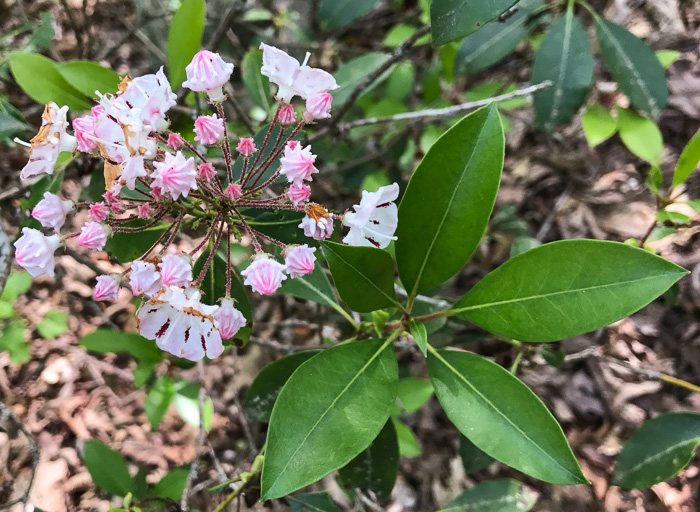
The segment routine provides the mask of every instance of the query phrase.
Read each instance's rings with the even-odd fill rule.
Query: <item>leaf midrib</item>
[[[526,24],[530,15],[528,12],[527,14],[504,28],[494,37],[487,42],[485,42],[468,56],[465,60],[467,63],[471,64],[474,60],[476,58],[495,45],[495,44],[503,39],[517,28]]]
[[[616,479],[618,482],[622,482],[626,477],[633,474],[641,468],[652,461],[656,460],[678,448],[682,448],[686,445],[696,445],[700,444],[700,437],[695,437],[690,439],[676,443],[644,459],[627,470],[621,471]]]
[[[389,295],[383,290],[376,285],[375,282],[370,279],[354,266],[345,259],[336,251],[328,244],[323,246],[330,251],[345,264],[355,271],[359,275],[381,294],[391,302],[393,303],[397,303],[396,298]]]
[[[564,78],[567,73],[572,32],[574,16],[572,9],[568,9],[566,14],[564,32],[563,50],[561,54],[559,73],[557,81],[557,85],[554,91],[553,103],[548,120],[546,124],[548,129],[552,128],[560,109],[560,103],[563,96],[563,88]]]

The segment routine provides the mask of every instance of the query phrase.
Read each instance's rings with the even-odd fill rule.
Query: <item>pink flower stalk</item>
[[[193,280],[192,271],[192,267],[190,262],[185,256],[169,254],[164,257],[159,266],[161,277],[163,284],[167,286],[174,286],[185,287]]]
[[[116,300],[118,297],[120,281],[119,277],[115,275],[103,275],[96,278],[97,282],[93,296],[94,299],[99,301],[108,300]]]
[[[184,145],[184,140],[180,134],[176,133],[170,133],[167,140],[167,146],[174,150],[180,149]]]
[[[234,337],[240,329],[246,325],[246,320],[242,313],[234,307],[234,301],[229,297],[223,299],[219,308],[213,315],[218,325],[219,332],[222,339],[229,339]]]
[[[66,200],[62,200],[55,194],[49,192],[45,192],[42,200],[36,205],[32,211],[32,217],[39,221],[43,227],[52,229],[59,231],[64,224],[66,219],[66,215],[74,209],[74,205],[72,201]]]
[[[253,262],[244,270],[240,274],[246,277],[244,284],[250,286],[256,292],[262,294],[270,294],[275,292],[281,285],[282,281],[288,277],[284,273],[286,266],[272,259],[266,254],[261,254],[256,256]]]
[[[310,187],[302,183],[298,183],[294,182],[286,191],[287,196],[292,203],[296,206],[307,201],[310,195],[311,191]]]
[[[205,163],[198,166],[198,177],[200,180],[207,181],[211,180],[216,174],[216,171],[212,163]]]
[[[284,127],[291,126],[296,122],[297,118],[296,112],[291,104],[285,104],[280,110],[278,116],[278,120],[280,124]]]
[[[33,277],[37,277],[45,273],[54,278],[54,271],[55,265],[54,252],[62,243],[59,235],[45,236],[40,231],[26,227],[22,229],[22,236],[14,242],[15,249],[15,259],[18,264],[28,272]]]
[[[109,209],[104,202],[90,204],[88,216],[92,221],[101,223],[108,217],[109,213]]]
[[[134,260],[131,265],[130,285],[133,295],[138,296],[152,296],[159,292],[163,286],[160,273],[156,271],[156,266],[152,263],[139,260]]]
[[[284,251],[286,271],[292,278],[312,273],[314,269],[316,258],[314,254],[317,248],[311,248],[306,244],[302,245],[298,245],[290,246]]]
[[[332,96],[328,93],[321,93],[321,94],[313,96],[307,99],[306,104],[306,110],[304,113],[304,119],[308,122],[318,119],[330,118],[331,116],[330,112],[332,103]]]
[[[59,108],[56,103],[51,102],[46,105],[42,118],[42,126],[36,136],[30,140],[31,146],[29,162],[25,165],[20,174],[22,180],[38,174],[52,174],[59,155],[61,151],[73,152],[77,146],[77,141],[75,137],[67,133],[68,122],[66,118],[68,110],[67,105]]]
[[[106,228],[101,224],[97,222],[88,222],[81,228],[81,233],[78,238],[78,242],[79,246],[87,248],[93,251],[99,251],[103,249],[107,241],[109,234]]]
[[[153,214],[153,209],[150,203],[143,203],[137,207],[137,215],[139,219],[150,219]]]
[[[245,158],[247,158],[257,151],[257,149],[252,138],[241,138],[236,148],[237,151]]]
[[[325,240],[331,236],[334,229],[333,220],[329,213],[321,206],[315,203],[310,203],[306,209],[306,215],[302,220],[298,227],[302,228],[306,236],[311,237],[317,240]]]
[[[201,303],[201,294],[198,289],[190,288],[184,291],[177,288],[166,288],[140,307],[137,313],[139,324],[139,332],[145,337],[155,341],[159,348],[176,356],[195,361],[201,360],[205,355],[212,360],[222,354],[224,349],[214,316],[219,307]]]
[[[343,219],[343,224],[350,227],[350,232],[342,239],[345,244],[356,246],[371,246],[379,248],[386,248],[392,240],[397,240],[394,236],[398,222],[398,210],[394,201],[398,198],[399,188],[397,183],[379,188],[376,192],[363,191],[360,204],[353,207],[355,211],[346,213]]]
[[[219,118],[216,114],[208,116],[200,116],[195,120],[194,129],[196,135],[194,140],[206,145],[213,145],[219,142],[222,138],[224,134],[224,120]]]
[[[285,148],[284,153],[280,161],[281,166],[280,173],[286,176],[289,182],[300,184],[305,180],[312,181],[312,174],[320,172],[314,165],[316,155],[311,154],[311,146],[302,147],[298,142],[292,140]]]
[[[237,199],[242,196],[242,186],[237,183],[228,185],[224,192],[227,197],[232,200]]]
[[[181,195],[187,197],[190,190],[197,190],[196,176],[197,176],[193,157],[186,159],[179,150],[175,156],[166,153],[164,162],[153,162],[155,169],[152,175],[153,180],[151,184],[151,188],[157,187],[164,193],[169,193],[174,201]]]
[[[72,124],[77,142],[77,149],[82,152],[91,153],[97,149],[97,143],[94,139],[96,122],[94,115],[87,115],[73,119]]]
[[[206,92],[212,102],[221,102],[224,98],[223,85],[227,83],[234,68],[233,64],[224,62],[219,54],[204,50],[196,53],[191,62],[186,68],[187,80],[181,85],[193,91],[200,92]]]

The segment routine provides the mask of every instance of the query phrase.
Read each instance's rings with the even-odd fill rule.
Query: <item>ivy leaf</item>
[[[93,440],[85,443],[83,454],[85,465],[93,480],[96,485],[108,493],[119,496],[124,496],[131,492],[132,482],[127,463],[118,452],[113,450],[102,442]]]
[[[206,16],[206,6],[204,0],[183,0],[180,6],[174,15],[171,22],[168,37],[168,48],[167,52],[170,82],[173,91],[177,91],[186,78],[186,67],[200,48],[202,35]]]
[[[462,493],[439,512],[527,512],[532,509],[537,501],[538,496],[537,492],[515,480],[507,479],[495,479],[482,482],[467,490]]]
[[[430,13],[433,41],[436,46],[442,45],[454,40],[468,35],[478,30],[513,6],[519,0],[491,0],[487,2],[470,2],[466,0],[433,0],[430,6]]]

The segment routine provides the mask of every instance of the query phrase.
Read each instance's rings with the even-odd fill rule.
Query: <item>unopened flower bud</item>
[[[218,310],[214,312],[214,317],[218,324],[219,333],[223,339],[229,339],[236,335],[239,330],[246,325],[246,320],[242,313],[234,307],[234,301],[230,298],[224,298]]]
[[[257,149],[252,138],[241,138],[236,148],[237,151],[245,158],[250,157],[253,153],[257,151]]]
[[[81,232],[78,238],[78,245],[95,251],[99,251],[103,249],[107,241],[109,235],[108,228],[97,222],[88,222],[82,227]]]
[[[310,187],[302,183],[298,183],[294,182],[286,191],[287,196],[292,203],[296,206],[307,201],[310,195],[311,191]]]
[[[153,214],[153,209],[150,203],[143,203],[137,207],[137,215],[139,219],[150,219]]]
[[[55,265],[54,252],[62,243],[59,235],[45,236],[39,230],[24,227],[22,230],[22,236],[14,242],[15,249],[15,260],[22,267],[29,272],[32,277],[36,277],[45,273],[53,278]]]
[[[169,254],[164,257],[159,266],[161,277],[163,284],[167,286],[174,286],[185,287],[193,280],[191,263],[187,257],[173,254]]]
[[[108,217],[109,213],[109,209],[103,201],[98,203],[92,203],[89,207],[89,217],[91,221],[98,222],[102,222]]]
[[[66,216],[74,207],[73,202],[68,200],[62,200],[57,195],[50,192],[45,192],[43,198],[34,208],[31,215],[40,222],[43,227],[50,228],[59,231],[65,222]]]
[[[224,121],[215,114],[208,116],[200,116],[195,120],[194,129],[196,135],[194,140],[206,145],[213,145],[219,142],[223,136],[224,132]]]
[[[167,146],[174,150],[180,149],[184,143],[184,140],[180,134],[176,133],[170,133],[167,142]]]
[[[244,270],[240,274],[246,277],[244,284],[250,286],[255,291],[261,294],[270,294],[276,291],[281,285],[282,281],[288,277],[284,273],[286,266],[270,258],[267,254],[261,254],[256,256],[253,262]]]
[[[211,101],[218,102],[224,100],[223,86],[229,79],[234,68],[233,64],[224,62],[219,54],[204,50],[196,53],[191,62],[186,68],[187,79],[182,85],[193,91],[207,93]]]
[[[224,192],[227,197],[232,200],[237,199],[242,196],[242,186],[237,183],[228,185]]]
[[[292,278],[312,273],[314,269],[316,258],[314,254],[317,248],[311,248],[305,244],[303,245],[296,245],[288,247],[284,252],[286,271]]]
[[[304,113],[304,119],[308,122],[318,119],[330,118],[331,116],[330,112],[332,103],[332,96],[328,93],[322,93],[311,97],[306,102],[306,110]]]
[[[114,300],[118,298],[120,279],[117,275],[103,275],[96,278],[97,282],[93,296],[94,299],[99,301],[106,300]]]
[[[297,120],[297,116],[295,111],[291,104],[285,104],[280,110],[278,116],[278,120],[280,124],[284,127],[290,126],[294,124]]]

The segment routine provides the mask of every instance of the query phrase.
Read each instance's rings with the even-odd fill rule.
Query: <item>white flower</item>
[[[14,242],[15,249],[15,259],[18,264],[30,273],[31,277],[36,277],[45,273],[54,278],[55,261],[54,252],[62,243],[58,235],[46,236],[36,229],[26,228],[21,229],[23,234],[19,239]]]
[[[187,80],[183,82],[182,86],[197,92],[206,92],[211,101],[219,102],[224,99],[223,86],[228,82],[234,68],[233,63],[226,63],[219,54],[204,50],[195,54],[190,64],[187,65],[186,70]]]
[[[76,150],[77,144],[76,138],[66,132],[68,124],[66,117],[68,110],[67,105],[59,108],[56,103],[51,102],[46,105],[42,118],[42,126],[37,134],[31,141],[30,160],[21,171],[20,178],[25,179],[34,175],[43,174],[52,174],[59,155],[62,151],[72,152]]]
[[[397,207],[393,201],[397,200],[399,189],[398,184],[394,184],[382,187],[375,192],[363,191],[360,205],[354,205],[354,212],[346,213],[342,223],[350,228],[350,232],[342,239],[345,244],[356,246],[371,246],[379,248],[386,248],[392,240],[397,240],[393,235],[397,227],[398,222]]]

